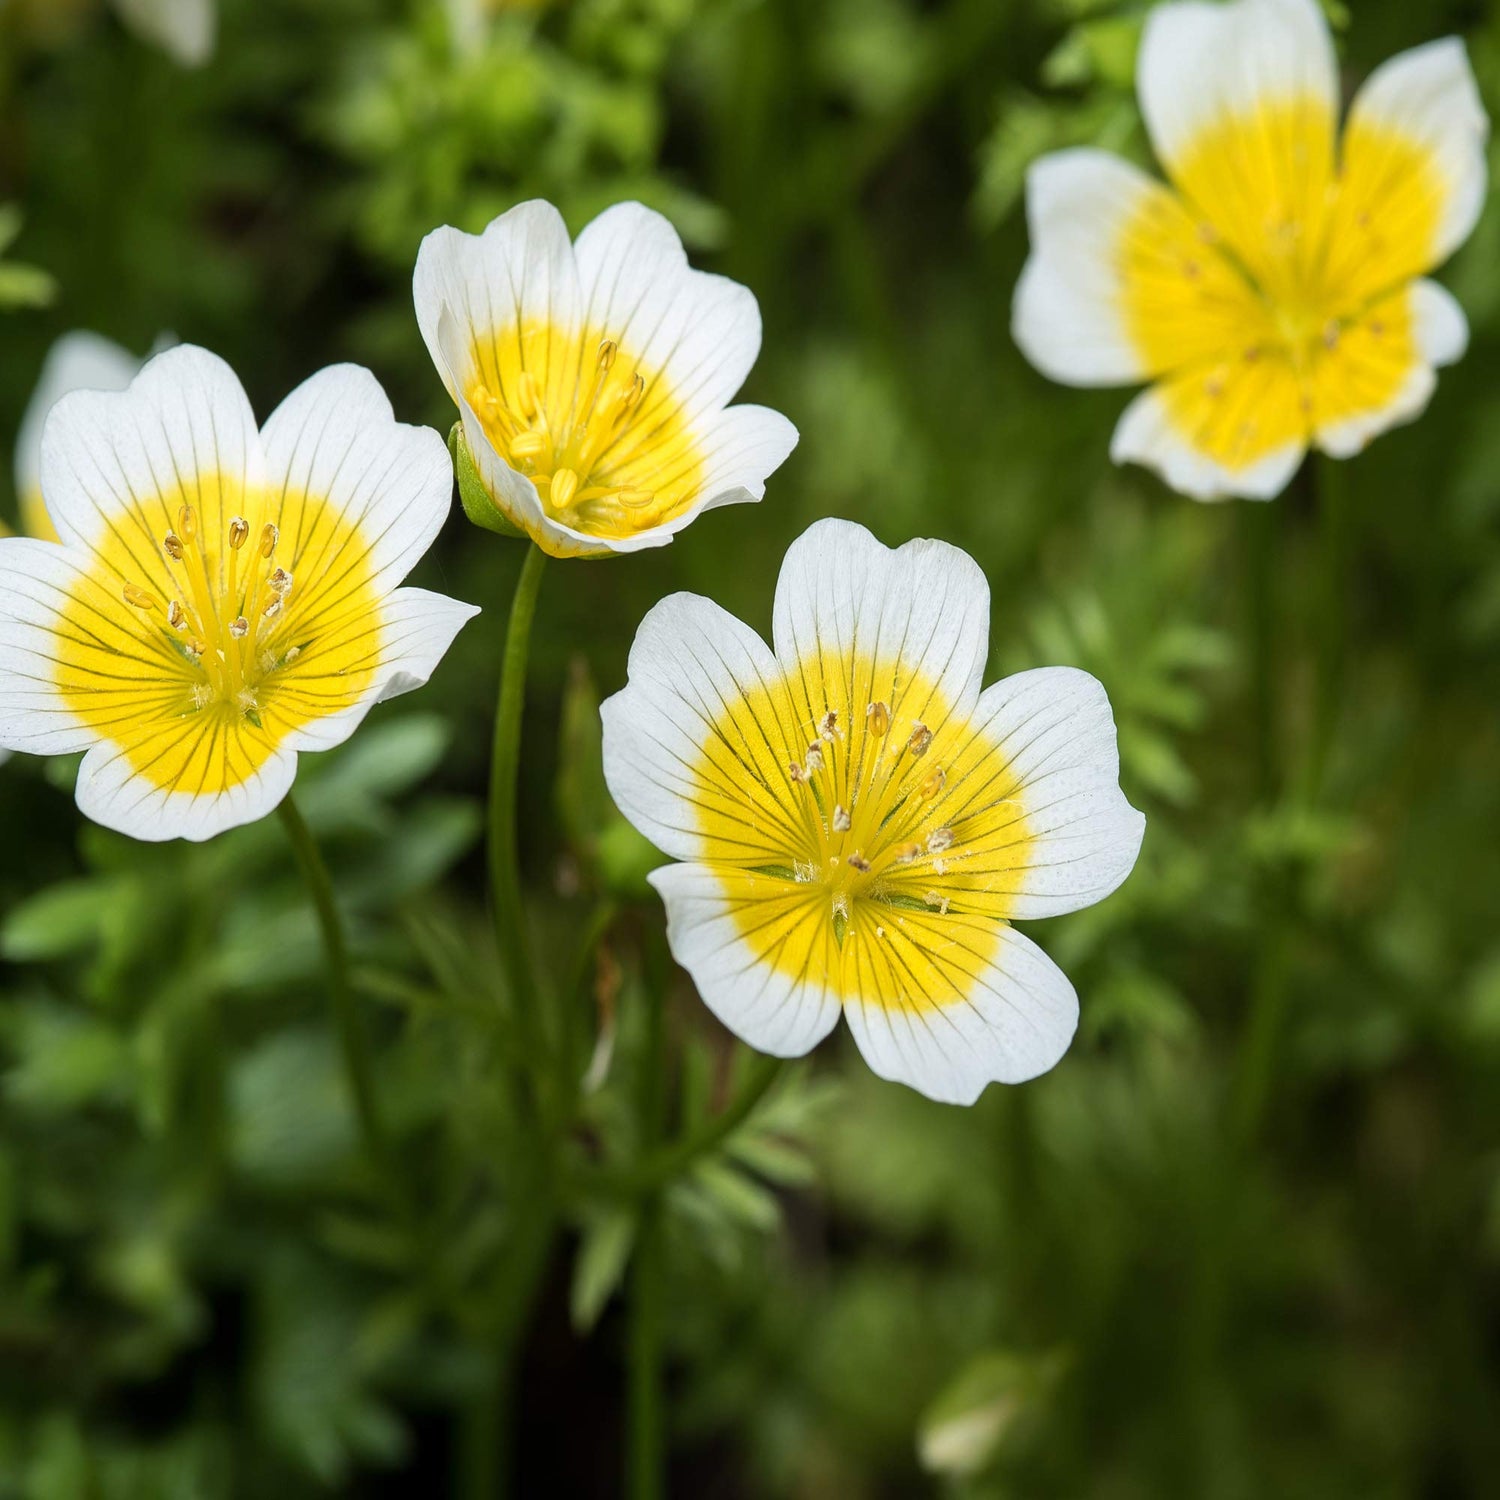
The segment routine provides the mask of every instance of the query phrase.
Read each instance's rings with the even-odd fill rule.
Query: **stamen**
[[[262,618],[268,620],[272,619],[280,613],[283,607],[282,599],[279,597],[270,601],[266,606],[262,613]]]
[[[806,773],[810,776],[824,768],[824,758],[820,742],[814,742],[809,745],[805,764],[806,768]]]
[[[289,593],[293,586],[293,576],[278,566],[270,575],[267,580],[267,584],[279,598],[283,598]]]
[[[518,434],[510,443],[510,452],[516,458],[526,460],[535,460],[547,451],[549,444],[547,439],[542,433],[529,429]]]
[[[629,509],[635,510],[642,509],[650,505],[655,499],[655,492],[650,490],[638,488],[626,488],[617,491],[614,497],[618,503]]]
[[[889,731],[890,725],[890,712],[888,707],[882,700],[868,704],[866,712],[868,729],[875,738],[884,738]]]
[[[518,377],[517,386],[518,399],[522,412],[529,417],[534,417],[541,409],[540,389],[534,375],[529,371],[523,370]]]
[[[229,625],[229,634],[236,640],[243,639],[249,632],[249,623],[242,614]]]
[[[163,549],[174,562],[183,560],[185,553],[183,541],[175,532],[168,531],[163,540]]]
[[[143,611],[154,611],[161,607],[159,600],[148,591],[127,583],[123,590],[123,596],[126,602],[132,606]]]
[[[646,383],[642,374],[636,373],[633,378],[630,386],[623,396],[621,404],[625,412],[629,412],[640,403],[645,393]]]
[[[920,757],[926,752],[932,742],[932,732],[922,722],[916,721],[907,743],[907,748],[914,757]]]
[[[260,555],[262,559],[269,560],[279,542],[279,528],[273,523],[267,521],[262,530],[260,544]]]
[[[924,800],[930,800],[938,795],[944,788],[946,781],[946,775],[941,767],[935,767],[918,789],[918,796]]]
[[[802,784],[807,781],[807,773],[799,763],[794,761],[788,763],[787,769],[789,778],[793,783]]]
[[[908,842],[897,847],[893,853],[893,860],[899,864],[910,864],[923,855],[923,848],[921,844],[916,842]]]
[[[554,472],[551,479],[550,498],[551,506],[556,510],[566,509],[571,502],[579,486],[579,477],[575,471],[570,468],[560,468]]]
[[[187,623],[186,613],[179,601],[174,600],[169,605],[167,615],[170,626],[174,629],[180,630],[184,629]]]
[[[198,535],[198,520],[196,510],[191,505],[184,505],[179,509],[178,526],[178,532],[186,544],[190,546],[196,542]]]
[[[838,832],[847,832],[851,830],[852,820],[849,811],[840,804],[835,806],[832,822],[833,829]]]
[[[607,373],[612,367],[615,361],[617,353],[617,345],[614,340],[605,338],[598,346],[598,368],[601,373]]]
[[[819,734],[822,739],[831,744],[836,736],[838,715],[836,711],[828,710],[819,723]]]
[[[236,516],[230,520],[228,532],[229,546],[236,551],[240,550],[248,539],[250,527],[248,522],[243,516]]]
[[[927,850],[932,853],[939,853],[951,847],[954,842],[954,834],[950,828],[940,828],[929,834],[926,841]]]
[[[871,868],[869,861],[865,858],[861,852],[857,851],[847,857],[847,864],[860,873],[868,873]]]

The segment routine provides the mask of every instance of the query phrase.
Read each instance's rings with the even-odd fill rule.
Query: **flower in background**
[[[1112,457],[1151,466],[1178,490],[1197,498],[1272,498],[1285,487],[1310,444],[1340,459],[1358,452],[1375,435],[1422,412],[1436,384],[1435,369],[1461,358],[1467,344],[1467,320],[1450,294],[1424,277],[1471,233],[1485,198],[1487,121],[1463,44],[1453,37],[1400,54],[1376,70],[1354,100],[1338,144],[1338,79],[1331,37],[1316,0],[1241,0],[1215,7],[1192,2],[1162,4],[1147,18],[1136,84],[1149,134],[1175,191],[1106,152],[1080,148],[1041,158],[1031,169],[1027,191],[1032,250],[1015,298],[1014,337],[1033,364],[1055,380],[1088,387],[1153,381],[1126,409],[1113,437]]]
[[[48,352],[40,376],[17,433],[14,465],[21,526],[29,536],[54,541],[58,539],[43,500],[40,473],[42,434],[46,417],[59,399],[75,390],[118,391],[127,388],[143,362],[109,339],[87,331],[74,331],[61,336]]]
[[[514,525],[553,557],[604,555],[663,545],[708,507],[761,499],[766,481],[796,443],[796,429],[779,413],[752,405],[728,406],[758,356],[762,328],[754,295],[731,280],[691,270],[677,235],[665,218],[635,203],[617,204],[592,221],[572,244],[556,208],[534,200],[502,214],[478,237],[444,226],[423,241],[413,280],[417,315],[426,344],[461,414],[463,437],[495,522]]]
[[[153,358],[123,393],[73,392],[54,406],[42,435],[41,481],[61,543],[25,538],[0,539],[0,746],[42,754],[85,753],[78,776],[77,803],[91,819],[144,840],[203,839],[272,811],[292,785],[298,751],[328,749],[348,738],[373,704],[424,683],[474,608],[439,595],[396,586],[432,543],[451,504],[452,470],[438,434],[396,423],[385,395],[369,372],[349,365],[325,369],[295,389],[258,432],[246,395],[226,363],[201,349],[183,345]]]
[[[941,1101],[972,1102],[990,1081],[1019,1082],[1048,1070],[1066,1050],[1077,1024],[1077,996],[1064,974],[1010,922],[1071,911],[1101,900],[1125,879],[1137,857],[1145,822],[1120,793],[1115,729],[1105,691],[1089,674],[1061,667],[1025,672],[980,691],[989,647],[989,589],[970,557],[939,541],[916,541],[891,551],[854,523],[821,521],[791,546],[780,573],[774,605],[774,647],[710,601],[687,593],[668,597],[646,615],[630,653],[628,686],[603,706],[605,778],[622,813],[662,850],[678,860],[650,877],[666,903],[671,948],[719,1019],[751,1045],[778,1056],[802,1055],[829,1033],[842,1011],[872,1069]]]
[[[216,0],[112,0],[122,20],[143,39],[158,46],[184,67],[198,67],[206,63],[213,55],[217,29]]]

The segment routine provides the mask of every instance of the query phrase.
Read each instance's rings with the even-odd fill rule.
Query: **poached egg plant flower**
[[[1467,320],[1452,296],[1425,276],[1469,236],[1485,199],[1487,121],[1462,41],[1451,37],[1404,52],[1377,68],[1354,99],[1338,140],[1339,77],[1328,27],[1316,0],[1175,0],[1150,12],[1136,69],[1139,104],[1170,188],[1103,150],[1071,149],[1039,159],[1027,181],[1032,252],[1014,298],[1014,335],[1032,364],[1055,380],[1084,387],[1152,382],[1126,409],[1113,436],[1112,457],[1153,467],[1173,487],[1196,498],[1272,498],[1284,488],[1310,445],[1338,459],[1359,452],[1373,436],[1422,412],[1436,386],[1435,370],[1463,356]]]
[[[1145,823],[1119,790],[1115,727],[1104,688],[1081,670],[1052,668],[1025,672],[980,690],[989,648],[989,586],[967,554],[939,541],[915,541],[890,551],[861,526],[829,519],[815,524],[788,550],[774,596],[773,647],[705,597],[673,594],[646,614],[630,652],[628,686],[603,704],[605,778],[622,813],[659,848],[677,860],[650,877],[666,904],[670,947],[718,1018],[750,1045],[779,1057],[805,1054],[845,1016],[870,1067],[939,1101],[971,1103],[990,1081],[1022,1082],[1055,1065],[1077,1026],[1077,996],[1064,974],[1010,922],[1080,909],[1110,894],[1134,867]]]
[[[322,370],[293,391],[258,432],[248,399],[228,365],[205,350],[183,345],[152,358],[124,392],[75,391],[53,407],[41,436],[41,483],[60,541],[0,538],[0,746],[40,754],[84,753],[76,785],[79,809],[100,823],[143,840],[202,839],[270,813],[292,788],[298,751],[328,749],[346,740],[374,703],[424,683],[475,608],[427,591],[396,587],[436,537],[451,504],[452,476],[445,446],[436,432],[399,424],[373,375],[347,364]]]
[[[743,285],[690,268],[678,236],[665,218],[637,203],[619,203],[598,216],[571,244],[561,216],[552,205],[538,199],[501,214],[477,237],[445,226],[426,236],[413,275],[416,313],[427,347],[461,415],[463,440],[484,498],[478,515],[463,489],[471,516],[494,529],[515,528],[553,557],[600,556],[661,546],[709,507],[762,499],[766,478],[785,460],[798,439],[792,423],[775,411],[752,405],[729,406],[758,356],[762,330],[756,299]]]

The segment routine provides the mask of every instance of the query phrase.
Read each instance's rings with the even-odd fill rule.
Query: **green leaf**
[[[570,1315],[575,1332],[586,1334],[594,1325],[603,1309],[622,1281],[636,1237],[638,1226],[635,1213],[622,1208],[603,1214],[585,1228],[575,1264],[570,1296]]]
[[[559,740],[558,772],[554,788],[554,802],[561,823],[574,849],[591,857],[600,834],[616,815],[605,781],[602,760],[602,726],[599,695],[584,657],[576,654],[570,665],[568,682],[564,693]]]
[[[449,447],[452,457],[462,506],[467,517],[475,524],[502,536],[519,537],[525,534],[501,512],[485,488],[468,446],[461,423],[455,423],[449,434]]]
[[[13,962],[36,962],[84,951],[98,944],[110,913],[125,893],[121,882],[100,880],[79,880],[56,885],[21,903],[9,915],[0,931],[0,955]]]

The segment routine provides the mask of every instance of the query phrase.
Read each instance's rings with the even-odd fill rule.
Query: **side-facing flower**
[[[114,342],[92,332],[81,330],[64,334],[52,345],[43,363],[41,373],[17,431],[14,468],[22,531],[29,536],[54,541],[58,539],[44,504],[41,482],[42,434],[46,418],[57,401],[74,390],[124,391],[141,367],[142,361]]]
[[[762,339],[758,305],[748,289],[725,278],[691,270],[677,235],[665,218],[635,202],[615,205],[591,222],[573,244],[555,207],[531,200],[500,216],[478,237],[444,226],[425,237],[414,273],[414,298],[423,338],[461,415],[465,442],[494,518],[525,533],[550,556],[598,556],[663,545],[707,508],[763,498],[765,481],[796,445],[797,432],[783,416],[764,407],[728,404],[754,365]]]
[[[436,432],[398,424],[375,378],[357,366],[331,366],[295,389],[258,432],[246,395],[228,365],[205,350],[184,346],[152,358],[124,393],[73,392],[55,405],[42,432],[41,481],[60,543],[24,538],[0,539],[0,746],[42,754],[85,753],[78,776],[77,803],[95,821],[145,840],[202,839],[269,813],[292,787],[298,751],[328,749],[347,738],[374,703],[424,683],[474,608],[427,591],[396,587],[433,541],[451,504],[452,477],[445,446]]]
[[[1424,409],[1436,384],[1435,369],[1461,358],[1467,344],[1467,321],[1451,294],[1423,276],[1460,246],[1478,219],[1485,193],[1487,121],[1462,41],[1450,37],[1399,55],[1375,70],[1353,101],[1339,142],[1338,75],[1329,31],[1316,0],[1174,0],[1149,15],[1138,62],[1137,90],[1149,133],[1172,189],[1102,150],[1071,150],[1044,157],[1030,171],[1027,194],[1032,254],[1016,291],[1013,333],[1029,360],[1051,378],[1081,387],[1154,382],[1128,406],[1113,436],[1112,457],[1153,467],[1176,489],[1197,498],[1272,498],[1284,488],[1310,445],[1341,459]]]
[[[1107,698],[1098,681],[1076,669],[1030,670],[980,690],[989,647],[989,588],[967,554],[937,541],[916,541],[892,551],[851,522],[820,521],[791,546],[780,573],[774,605],[773,646],[704,597],[678,593],[646,615],[630,653],[628,686],[603,705],[605,777],[620,809],[656,846],[680,861],[651,876],[667,907],[670,946],[720,1020],[751,1045],[780,1057],[805,1054],[845,1015],[871,1068],[941,1101],[972,1102],[990,1081],[1020,1082],[1051,1068],[1076,1030],[1077,998],[1066,976],[1010,922],[1084,908],[1116,889],[1135,863],[1145,822],[1120,793],[1115,730]]]

